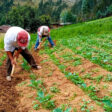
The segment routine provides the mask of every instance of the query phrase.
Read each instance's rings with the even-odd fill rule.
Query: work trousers
[[[21,50],[23,51],[19,53],[26,59],[26,60],[31,66],[33,68],[37,69],[37,66],[35,61],[33,57],[27,48],[25,50]],[[10,58],[8,57],[6,64],[7,72],[7,76],[10,76],[12,70],[12,66]],[[12,53],[11,51],[12,55],[13,55],[16,49],[17,51],[18,49],[17,47]]]
[[[36,43],[34,48],[36,48],[34,49],[38,48],[39,44],[39,36],[37,34],[37,38]],[[51,37],[46,37],[46,40],[47,38],[52,47],[54,46],[54,42],[52,41]],[[42,36],[43,39],[45,36]]]

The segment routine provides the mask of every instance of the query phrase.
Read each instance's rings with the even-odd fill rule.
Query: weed
[[[93,77],[93,81],[94,80],[98,83],[101,81],[104,76],[102,75],[100,75],[96,77]]]
[[[21,87],[26,84],[28,83],[24,81],[20,83],[19,82],[18,86]]]
[[[77,112],[77,108],[73,108],[73,112]]]
[[[95,73],[99,72],[99,69],[97,67],[96,69],[92,69],[91,72]]]
[[[103,89],[107,89],[108,87],[107,83],[106,85],[105,83],[103,86]]]
[[[83,99],[83,104],[81,104],[81,111],[87,112],[91,112],[89,111],[94,110],[94,107],[92,106],[88,106],[88,104],[92,101],[85,101],[85,99]]]
[[[54,93],[59,93],[61,91],[56,87],[50,87],[50,91]]]
[[[36,80],[37,78],[37,76],[36,75],[32,73],[33,74],[31,74],[28,76],[32,79],[30,80]]]
[[[30,67],[25,59],[23,59],[23,63],[21,65],[24,70],[29,71],[30,71],[30,68],[32,67]]]
[[[48,77],[52,76],[53,73],[51,72],[47,75]]]
[[[103,99],[102,101],[104,104],[104,108],[106,111],[107,112],[112,112],[112,99],[106,98],[107,99]]]
[[[37,95],[39,96],[36,98],[40,103],[41,103],[43,108],[50,109],[50,110],[56,107],[55,106],[55,105],[53,100],[50,100],[53,96],[49,94],[45,96],[43,91],[38,91]]]
[[[110,91],[110,96],[112,96],[112,91]]]
[[[112,81],[112,75],[111,74],[107,74],[104,78],[104,80],[102,81],[107,82]]]
[[[67,108],[67,109],[63,111],[61,108],[57,108],[52,111],[53,112],[70,112],[71,111],[71,107],[69,108]]]
[[[27,85],[34,88],[38,90],[42,89],[40,88],[43,87],[43,82],[40,80],[31,80],[31,84]]]
[[[35,104],[33,107],[34,110],[38,110],[39,108],[39,104]]]
[[[5,54],[1,57],[1,61],[4,61],[6,58],[6,54]]]
[[[4,63],[0,62],[0,66],[4,65],[2,64]]]
[[[74,84],[79,85],[85,88],[86,86],[86,85],[82,79],[80,78],[78,74],[75,73],[71,74],[73,73],[69,73],[66,75],[67,79],[71,80]]]
[[[88,79],[92,80],[93,79],[92,74],[93,73],[89,73],[85,74],[82,78],[84,79]]]

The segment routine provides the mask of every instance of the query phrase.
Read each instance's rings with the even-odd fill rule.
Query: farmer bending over
[[[38,69],[42,67],[38,66],[37,66],[35,61],[33,57],[30,53],[26,47],[28,46],[30,40],[30,36],[28,32],[23,29],[19,27],[12,27],[10,28],[9,28],[5,35],[4,40],[4,47],[8,57],[6,65],[7,65],[7,74],[6,79],[9,81],[11,81],[11,77],[12,65],[15,64],[16,66],[16,63],[14,59],[15,58],[17,59],[20,53],[23,56],[31,66],[33,68]],[[17,51],[16,53],[15,51],[16,49]],[[15,54],[13,53],[15,52]]]
[[[46,37],[46,40],[47,38],[52,47],[54,47],[54,43],[51,38],[50,35],[50,28],[47,26],[41,26],[38,28],[37,35],[37,39],[34,49],[36,50],[40,48],[38,47],[42,44],[41,39],[44,37]]]

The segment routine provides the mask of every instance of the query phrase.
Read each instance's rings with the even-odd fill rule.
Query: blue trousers
[[[34,48],[36,48],[34,49],[38,48],[39,44],[39,36],[37,34],[37,38],[36,43]],[[54,46],[54,42],[52,41],[51,37],[47,37],[48,40],[52,47]],[[42,38],[44,38],[43,36]]]

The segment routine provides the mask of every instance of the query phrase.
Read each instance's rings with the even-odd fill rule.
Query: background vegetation
[[[36,31],[37,27],[44,24],[50,26],[50,24],[58,22],[68,22],[75,23],[85,21],[93,20],[99,18],[107,17],[112,15],[112,1],[110,0],[79,0],[75,2],[71,7],[66,0],[63,3],[63,0],[41,0],[40,2],[35,0],[31,1],[27,0],[23,0],[16,2],[18,1],[12,0],[1,0],[0,3],[0,25],[7,24],[11,25],[15,25],[20,26],[31,31]],[[28,3],[30,5],[27,5]],[[25,4],[26,2],[27,4]]]

